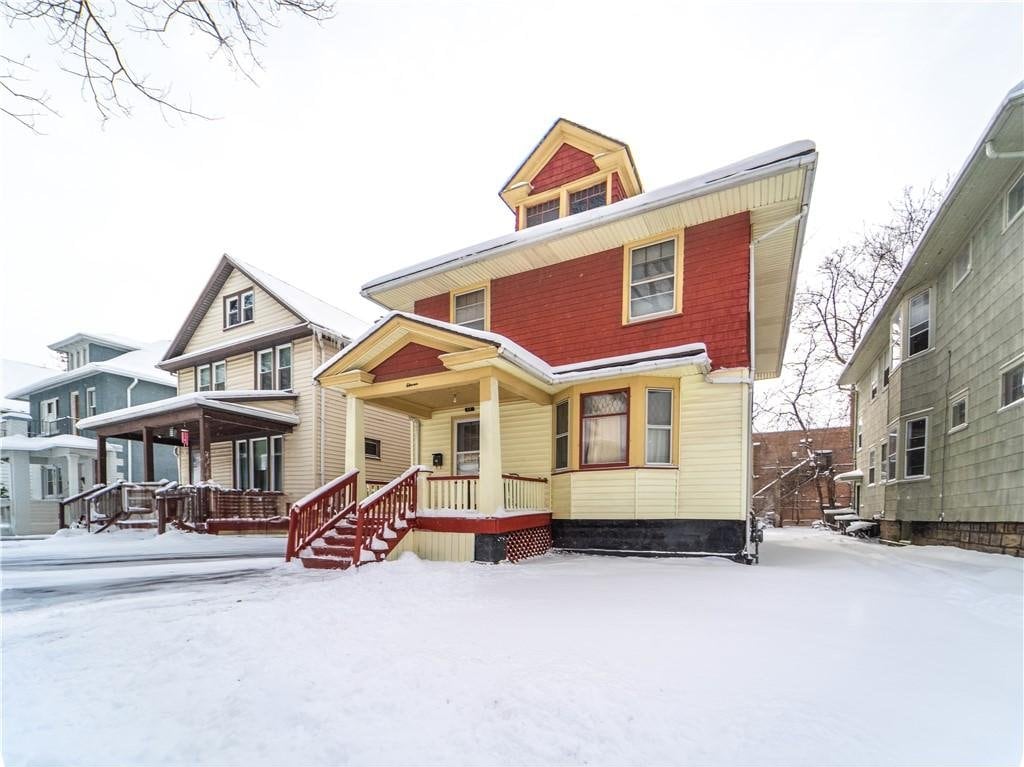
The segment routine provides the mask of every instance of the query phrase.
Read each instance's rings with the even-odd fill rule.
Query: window
[[[872,366],[871,372],[870,391],[870,399],[873,400],[877,397],[878,389],[879,369],[880,363],[877,359]]]
[[[80,395],[78,391],[72,391],[70,394],[70,407],[72,422],[73,426],[81,418]]]
[[[197,383],[196,390],[200,392],[210,391],[212,387],[211,365],[208,364],[196,367],[196,381]]]
[[[898,424],[892,424],[888,434],[887,455],[887,467],[886,471],[888,479],[893,480],[897,479],[897,463],[898,441]]]
[[[228,328],[254,321],[254,290],[249,290],[224,297],[224,327]]]
[[[1007,226],[1014,221],[1024,208],[1024,175],[1022,175],[1013,185],[1006,194],[1006,206],[1005,221]]]
[[[280,491],[283,486],[283,436],[274,436],[235,441],[235,481],[237,489],[251,489]]]
[[[469,292],[455,295],[453,299],[453,323],[459,325],[480,330],[486,329],[486,289],[483,288]]]
[[[59,401],[56,397],[52,399],[45,400],[40,403],[40,436],[51,436],[58,433],[59,408]]]
[[[258,389],[263,390],[272,390],[274,387],[274,351],[270,349],[258,351],[257,358],[257,379]]]
[[[647,389],[646,455],[646,464],[670,464],[672,457],[672,427],[673,393],[671,389]]]
[[[861,420],[858,420],[856,426],[856,449],[858,450],[862,449],[863,445],[863,424]]]
[[[1002,406],[1004,407],[1020,400],[1024,399],[1024,362],[1016,365],[1002,374]]]
[[[675,239],[670,239],[662,242],[634,249],[630,253],[630,266],[629,301],[628,318],[631,320],[668,313],[675,309],[676,283],[676,264]]]
[[[94,387],[86,388],[86,415],[91,416],[97,414],[96,394],[96,390]]]
[[[555,411],[555,457],[554,466],[556,470],[569,468],[569,426],[570,420],[568,399],[556,404]]]
[[[956,288],[970,272],[972,261],[972,257],[973,241],[970,241],[955,258],[953,266],[953,288]]]
[[[57,466],[42,466],[43,492],[44,498],[50,498],[59,497],[63,494],[62,474],[61,467]]]
[[[879,469],[880,479],[883,483],[889,480],[888,468],[889,464],[888,459],[888,442],[882,442],[879,447]]]
[[[381,451],[381,440],[372,438],[364,438],[364,453],[366,458],[370,458],[380,460],[382,456]]]
[[[930,340],[930,290],[925,290],[911,298],[909,303],[908,318],[908,358],[928,349]]]
[[[292,348],[291,343],[277,347],[276,352],[277,369],[276,372],[276,388],[280,390],[290,389],[292,386]]]
[[[530,227],[554,220],[558,219],[560,214],[560,202],[558,198],[532,206],[526,207],[526,227]]]
[[[918,477],[926,475],[927,427],[927,417],[908,421],[906,425],[904,477]]]
[[[607,189],[605,181],[580,191],[569,193],[569,213],[574,214],[582,212],[605,205],[607,200]]]
[[[455,467],[457,475],[477,475],[479,471],[480,424],[478,419],[456,421],[455,426]]]
[[[897,369],[901,363],[902,349],[902,331],[899,313],[893,316],[891,321],[890,336],[890,364],[891,370]]]
[[[225,390],[226,384],[226,361],[212,363],[212,389],[215,391],[221,391]]]
[[[596,466],[626,464],[628,455],[628,423],[629,395],[627,390],[581,395],[582,451],[581,461],[583,465]]]
[[[876,481],[876,449],[873,448],[869,450],[868,467],[868,485],[874,485]]]
[[[949,431],[954,431],[967,426],[967,411],[968,397],[966,393],[963,394],[957,395],[951,399],[949,417]]]

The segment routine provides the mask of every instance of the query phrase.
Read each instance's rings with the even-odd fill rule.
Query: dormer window
[[[560,200],[557,198],[532,206],[526,208],[526,227],[530,227],[558,219],[560,215]]]
[[[254,318],[254,291],[251,289],[224,297],[224,325],[225,329],[252,322]]]
[[[606,205],[607,200],[607,185],[605,181],[578,191],[569,194],[569,214],[575,214]]]

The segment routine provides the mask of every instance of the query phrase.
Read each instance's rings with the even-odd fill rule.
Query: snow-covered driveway
[[[770,531],[759,567],[710,560],[641,560],[552,555],[515,566],[426,563],[412,557],[351,572],[318,572],[278,563],[254,577],[218,582],[181,580],[146,591],[7,612],[3,620],[3,754],[7,764],[145,765],[156,764],[640,764],[903,765],[1018,764],[1021,755],[1024,562],[1007,557],[935,548],[895,549],[809,530]]]

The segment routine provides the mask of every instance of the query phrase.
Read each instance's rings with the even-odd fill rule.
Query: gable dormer
[[[516,216],[516,230],[521,229],[626,199],[643,191],[628,145],[560,117],[505,185],[499,195]]]

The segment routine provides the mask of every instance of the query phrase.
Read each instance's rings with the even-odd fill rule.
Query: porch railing
[[[358,472],[354,470],[339,477],[301,499],[293,505],[289,513],[289,528],[286,552],[286,561],[297,555],[304,548],[320,537],[346,514],[354,510],[356,502]]]
[[[78,420],[68,416],[50,420],[34,420],[31,425],[29,431],[29,437],[46,437],[62,435],[73,435],[75,432],[75,426]]]
[[[430,476],[427,481],[427,508],[460,512],[477,510],[479,475],[458,475],[456,476]],[[527,510],[546,510],[548,506],[547,495],[548,479],[540,477],[526,477],[515,474],[502,474],[503,492],[503,505],[505,509],[514,511]]]
[[[74,495],[60,500],[58,507],[58,529],[66,529],[71,523],[88,519],[88,497],[105,486],[95,485]]]
[[[353,553],[353,563],[357,566],[365,562],[375,561],[386,554],[408,529],[409,519],[414,516],[417,506],[417,478],[422,468],[414,466],[369,496],[358,505],[356,517],[355,543]]]
[[[158,528],[162,532],[168,522],[175,521],[196,529],[203,529],[204,525],[213,521],[260,520],[270,520],[284,517],[284,493],[277,491],[243,490],[224,488],[212,485],[182,485],[170,483],[156,492]]]

